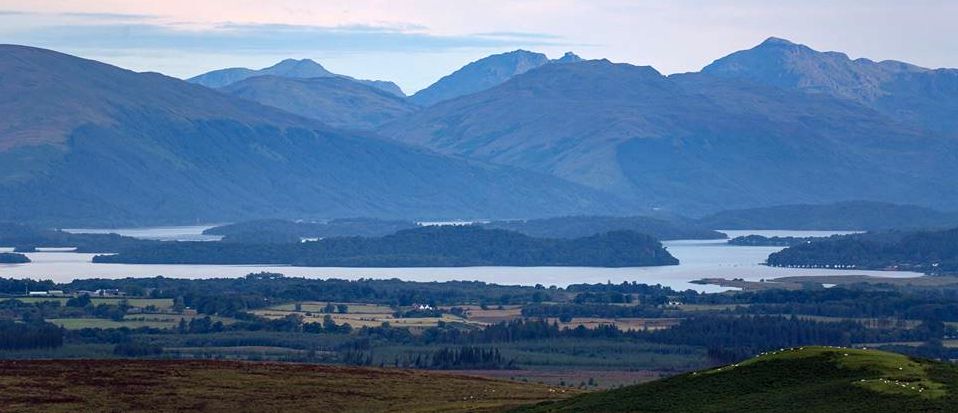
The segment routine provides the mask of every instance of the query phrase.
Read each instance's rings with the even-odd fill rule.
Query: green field
[[[173,306],[173,300],[166,298],[126,298],[104,297],[91,297],[91,301],[94,305],[105,304],[111,304],[115,305],[125,299],[130,306],[140,308],[144,308],[151,305],[160,310],[166,310]],[[13,297],[20,301],[29,303],[53,301],[58,301],[64,306],[69,299],[68,297]]]
[[[99,328],[103,329],[116,328],[134,328],[145,327],[161,329],[176,328],[182,318],[188,322],[195,317],[203,317],[201,316],[185,316],[174,314],[127,314],[122,321],[117,321],[109,319],[97,318],[71,318],[49,319],[49,322],[71,330],[87,328]],[[231,324],[237,320],[225,317],[211,316],[213,322],[220,321],[226,324]]]
[[[829,412],[843,413],[954,412],[958,402],[958,367],[950,364],[915,360],[899,354],[878,351],[823,347],[809,347],[771,352],[738,364],[700,372],[695,372],[645,384],[583,395],[564,401],[520,408],[515,412],[690,412],[774,412],[778,413]]]

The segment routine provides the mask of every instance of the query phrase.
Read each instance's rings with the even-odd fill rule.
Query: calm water
[[[207,229],[211,228],[216,225],[202,225],[200,226],[179,226],[136,228],[121,228],[111,229],[89,228],[62,229],[63,231],[80,234],[82,233],[97,234],[115,233],[121,235],[144,239],[167,241],[218,241],[223,237],[216,235],[203,235],[202,232]]]
[[[110,278],[163,276],[183,278],[240,277],[252,272],[266,271],[313,278],[338,278],[347,279],[370,278],[395,278],[414,281],[476,280],[494,283],[532,285],[536,284],[564,286],[574,283],[588,283],[634,281],[650,284],[660,284],[679,289],[692,289],[711,292],[725,290],[720,287],[691,284],[692,280],[709,277],[737,278],[756,280],[795,275],[816,275],[861,274],[894,277],[918,276],[918,273],[907,272],[773,268],[760,265],[770,253],[778,251],[781,247],[752,247],[730,246],[723,240],[680,240],[663,242],[665,246],[682,263],[676,266],[629,268],[559,267],[476,267],[454,268],[317,268],[284,266],[178,265],[96,264],[90,262],[94,254],[81,254],[69,252],[40,252],[27,254],[33,262],[26,264],[0,264],[0,277],[51,279],[58,282],[66,282],[79,278]],[[204,227],[173,227],[123,230],[128,235],[154,239],[195,239]],[[788,236],[825,236],[843,232],[825,231],[724,231],[731,237],[749,234]]]

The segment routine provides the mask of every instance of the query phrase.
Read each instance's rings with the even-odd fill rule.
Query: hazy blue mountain
[[[139,73],[47,50],[18,46],[0,46],[0,141],[0,220],[75,223],[173,223],[221,221],[268,217],[333,217],[354,216],[449,217],[555,215],[609,209],[606,197],[561,180],[510,168],[450,158],[369,135],[342,132],[315,121],[155,73]]]
[[[305,79],[270,76],[256,76],[229,85],[219,89],[223,92],[267,105],[279,108],[292,113],[319,120],[333,127],[369,129],[414,111],[417,107],[398,96],[351,80],[334,77],[317,77]]]
[[[635,205],[689,213],[713,212],[724,209],[795,203],[823,203],[857,199],[945,206],[958,202],[958,141],[924,133],[920,128],[848,99],[705,74],[663,76],[653,68],[598,61],[544,65],[487,90],[440,103],[379,128],[382,134],[444,153],[470,157],[547,173],[630,199]]]
[[[851,201],[831,204],[797,205],[787,205],[726,211],[719,212],[699,219],[697,223],[707,228],[720,229],[782,229],[805,230],[872,230],[949,228],[958,226],[958,213],[948,213],[918,206],[864,201]]]
[[[958,70],[952,69],[931,70],[902,62],[889,60],[878,62],[863,58],[851,60],[846,54],[837,52],[820,52],[803,45],[776,38],[770,38],[754,48],[737,52],[717,60],[703,69],[702,73],[714,76],[744,80],[784,88],[791,88],[813,93],[821,93],[855,101],[903,121],[914,123],[935,132],[958,133]]]
[[[580,62],[584,60],[580,57],[572,52],[566,52],[560,59],[555,59],[551,62],[556,63],[571,63]]]
[[[332,73],[316,62],[310,59],[286,59],[272,66],[258,70],[254,70],[246,68],[231,68],[216,70],[196,76],[187,80],[192,83],[196,83],[212,88],[224,87],[242,80],[257,76],[272,76],[290,78],[318,78],[335,77],[352,80],[387,92],[397,96],[406,97],[401,89],[393,82],[376,80],[359,80],[348,76]]]
[[[516,51],[489,56],[468,64],[455,72],[442,78],[433,84],[411,96],[410,101],[423,106],[429,106],[439,102],[485,90],[498,85],[518,75],[551,62],[544,54],[521,50]]]

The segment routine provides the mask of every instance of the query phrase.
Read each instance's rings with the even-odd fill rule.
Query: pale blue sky
[[[773,35],[821,49],[844,51],[852,57],[901,60],[929,67],[958,67],[958,31],[953,22],[958,13],[958,2],[937,0],[896,1],[880,0],[863,1],[817,0],[791,1],[730,0],[698,1],[557,0],[475,1],[437,0],[261,1],[239,0],[169,0],[163,1],[93,0],[0,0],[0,43],[16,43],[44,47],[99,60],[140,71],[156,71],[182,78],[219,68],[237,66],[260,68],[285,58],[313,58],[336,72],[362,78],[393,80],[411,94],[461,66],[486,55],[521,48],[543,52],[556,58],[569,49],[585,57],[652,66],[665,73],[693,71],[732,51],[748,48]]]

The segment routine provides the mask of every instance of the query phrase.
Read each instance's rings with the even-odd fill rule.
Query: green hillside
[[[706,371],[690,373],[655,382],[608,391],[583,395],[564,401],[521,408],[517,412],[802,412],[938,412],[955,411],[958,401],[958,368],[944,363],[912,359],[898,354],[878,351],[825,347],[807,347],[767,353],[741,363]]]

